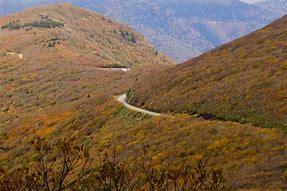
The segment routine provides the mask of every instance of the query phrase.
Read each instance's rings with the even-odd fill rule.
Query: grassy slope
[[[162,111],[185,112],[205,114],[210,114],[220,119],[236,121],[243,123],[249,122],[257,126],[266,127],[274,127],[287,129],[287,51],[287,15],[262,29],[228,44],[224,45],[185,63],[168,70],[159,72],[155,72],[138,80],[133,86],[129,95],[129,101],[134,104],[153,110]]]
[[[114,32],[114,30],[132,31],[131,29],[121,24],[112,21],[97,14],[66,4],[56,4],[47,6],[35,8],[24,12],[9,16],[0,18],[0,26],[14,20],[18,20],[22,23],[40,20],[39,15],[49,15],[53,20],[63,22],[64,28],[54,28],[50,29],[36,28],[26,31],[23,29],[19,30],[0,30],[0,127],[6,127],[14,121],[36,111],[39,112],[45,112],[50,109],[59,108],[76,101],[86,98],[89,93],[92,98],[100,92],[104,94],[104,85],[113,79],[118,79],[123,75],[120,73],[114,75],[108,72],[103,72],[96,68],[100,66],[117,63],[123,65],[158,65],[166,60],[169,64],[174,63],[163,55],[156,55],[151,45],[140,35],[134,32],[137,42],[133,43],[125,41],[120,34]],[[60,44],[50,48],[42,46],[49,40],[54,38],[60,38]],[[5,52],[9,50],[23,54],[23,58],[19,59],[17,55],[10,55]],[[114,93],[107,87],[106,91],[110,96]],[[126,78],[121,78],[123,82]],[[110,79],[111,74],[114,78]],[[93,50],[89,49],[94,46]]]
[[[172,119],[156,118],[132,112],[124,108],[113,99],[114,95],[126,92],[134,80],[141,79],[143,74],[149,74],[159,70],[164,70],[163,65],[156,65],[152,67],[134,68],[128,73],[121,72],[101,71],[89,65],[84,65],[80,62],[71,62],[68,58],[66,61],[50,62],[53,58],[48,54],[46,59],[39,62],[31,55],[31,59],[20,59],[16,56],[9,56],[2,53],[0,65],[0,157],[0,167],[14,169],[34,159],[30,149],[30,141],[37,136],[55,139],[65,136],[79,136],[79,142],[91,148],[91,157],[96,157],[98,152],[107,149],[116,147],[123,159],[139,153],[132,150],[139,150],[144,144],[149,145],[154,160],[159,166],[163,161],[186,160],[192,163],[206,153],[212,156],[210,165],[223,167],[228,185],[232,188],[271,189],[286,187],[287,172],[286,163],[286,135],[275,129],[262,129],[247,125],[241,125],[229,122],[207,121],[196,119],[183,115],[179,115]],[[9,40],[7,43],[18,44]]]
[[[286,179],[286,136],[280,130],[255,128],[249,125],[240,125],[236,123],[198,120],[184,115],[179,115],[172,119],[165,119],[153,118],[127,110],[118,103],[114,101],[113,96],[127,91],[132,82],[140,78],[145,73],[152,73],[158,67],[148,68],[134,68],[130,73],[102,71],[89,68],[69,67],[69,63],[62,63],[62,67],[51,65],[41,70],[31,72],[23,70],[34,64],[18,62],[18,58],[12,58],[4,65],[9,65],[9,72],[0,74],[5,75],[6,91],[2,91],[1,104],[9,107],[5,112],[1,111],[0,150],[0,166],[16,168],[33,159],[29,142],[36,136],[57,138],[71,135],[80,137],[79,142],[91,147],[91,156],[95,157],[102,150],[116,147],[122,157],[137,155],[138,150],[145,144],[149,145],[155,161],[159,164],[168,160],[185,160],[192,162],[209,152],[212,157],[211,165],[223,167],[228,185],[234,188],[255,188],[259,189],[266,188],[282,188]],[[90,93],[90,98],[86,97]],[[133,151],[134,147],[137,152]]]
[[[171,119],[152,117],[132,112],[124,108],[118,103],[111,98],[106,102],[102,102],[95,98],[90,98],[61,109],[41,115],[35,115],[31,118],[25,119],[8,131],[1,135],[2,142],[1,146],[9,150],[5,152],[1,152],[1,164],[6,167],[16,168],[24,163],[21,161],[28,161],[33,160],[29,142],[36,135],[55,139],[60,137],[73,135],[79,137],[79,142],[91,148],[91,156],[96,158],[98,153],[103,150],[116,148],[119,155],[123,160],[139,154],[143,145],[148,145],[149,151],[153,156],[154,163],[160,166],[163,163],[170,161],[188,161],[188,163],[193,163],[204,155],[208,154],[211,158],[210,165],[223,168],[225,176],[227,180],[227,185],[233,189],[256,189],[260,190],[265,189],[273,190],[286,187],[287,174],[286,161],[287,157],[286,152],[286,135],[275,129],[262,129],[247,125],[241,125],[229,122],[208,121],[196,119],[185,115],[178,115]]]
[[[142,36],[123,24],[120,24],[98,14],[67,4],[54,4],[35,8],[23,12],[0,18],[0,27],[14,20],[19,20],[21,24],[28,23],[41,20],[39,15],[48,15],[53,21],[57,21],[64,24],[64,28],[56,28],[48,29],[34,28],[31,30],[0,30],[0,52],[3,54],[9,50],[22,53],[25,60],[48,63],[46,62],[72,61],[78,64],[81,63],[86,65],[97,66],[107,64],[119,64],[129,66],[148,64],[162,63],[166,62],[170,63],[174,62],[162,55],[155,56],[155,50]],[[126,40],[122,37],[120,30],[130,33],[134,33],[136,44]],[[50,41],[56,37],[60,43],[49,49],[47,46]]]

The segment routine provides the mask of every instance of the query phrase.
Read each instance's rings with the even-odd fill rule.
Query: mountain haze
[[[0,52],[4,53],[8,51],[24,54],[24,60],[35,61],[61,62],[59,61],[83,63],[98,66],[113,64],[123,65],[128,67],[138,65],[160,63],[167,58],[162,55],[156,56],[156,51],[142,36],[126,26],[115,22],[98,14],[93,13],[83,9],[72,6],[68,4],[55,4],[36,8],[20,13],[0,18],[0,25],[2,29],[0,31],[1,38],[0,45]]]
[[[287,13],[287,1],[285,0],[264,0],[266,1],[259,2],[258,1],[257,6],[261,7],[269,11],[274,14],[274,13],[281,14],[283,15]]]
[[[156,1],[146,0],[139,1],[131,0],[66,0],[66,2],[70,2],[83,7],[94,10],[117,20],[128,24],[140,32],[154,44],[156,48],[164,52],[179,62],[185,61],[206,51],[224,43],[232,40],[257,29],[269,23],[287,12],[286,0],[263,2],[252,4],[248,4],[238,0],[192,0],[188,1],[184,0],[174,0],[168,1],[160,0]],[[1,0],[2,6],[0,14],[5,14],[38,4],[57,2],[57,0],[43,0],[19,1]]]
[[[175,66],[173,61],[159,52],[140,34],[123,24],[118,23],[109,18],[66,3],[61,3],[37,7],[7,16],[0,17],[0,190],[113,190],[118,185],[120,191],[130,185],[132,190],[152,190],[155,183],[158,190],[174,190],[178,185],[185,188],[179,190],[193,190],[199,186],[199,190],[283,190],[287,187],[287,133],[281,130],[285,123],[284,118],[286,111],[286,17],[257,32],[216,49],[184,64]],[[126,100],[119,100],[127,93],[134,106],[150,108],[162,112],[173,111],[155,116],[136,111],[124,104]],[[29,6],[32,1],[23,1],[18,5]],[[9,7],[17,1],[5,1]],[[100,0],[83,2],[104,3]],[[280,128],[260,128],[264,126]]]

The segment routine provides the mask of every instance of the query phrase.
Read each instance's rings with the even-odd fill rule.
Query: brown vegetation
[[[198,191],[209,190],[218,191],[224,189],[224,179],[221,169],[209,169],[207,166],[207,159],[202,159],[198,161],[196,166],[192,167],[184,164],[175,164],[159,168],[153,166],[151,157],[147,155],[147,150],[144,149],[144,153],[143,157],[132,159],[135,161],[139,160],[139,164],[136,162],[132,165],[126,162],[122,162],[117,159],[116,152],[110,158],[106,152],[96,165],[90,160],[89,151],[82,146],[77,145],[74,138],[66,138],[56,142],[56,144],[51,145],[50,141],[45,141],[39,138],[32,141],[32,143],[35,153],[31,160],[25,165],[15,171],[10,172],[6,169],[0,170],[0,188],[2,191],[19,190],[59,191],[66,190],[105,190],[116,191],[149,190],[153,191],[160,190],[172,190],[176,191],[183,190],[194,190]]]
[[[8,51],[19,52],[24,55],[25,60],[48,63],[67,62],[72,62],[78,64],[88,64],[91,66],[101,66],[116,63],[125,66],[129,66],[166,63],[170,64],[175,63],[163,54],[155,56],[155,50],[150,43],[145,40],[143,36],[124,25],[113,21],[107,18],[93,12],[73,6],[69,4],[61,3],[35,8],[19,13],[0,18],[0,34],[1,38],[0,45],[0,53],[4,54]],[[57,39],[57,43],[49,42],[52,39]],[[10,29],[18,29],[16,30],[8,30]]]
[[[217,119],[245,123],[251,123],[256,126],[265,127],[275,127],[287,130],[287,74],[286,69],[287,51],[287,15],[266,27],[251,34],[215,49],[185,63],[161,72],[156,71],[152,74],[144,76],[134,84],[128,96],[129,102],[151,110],[165,112],[169,111],[174,112],[207,115]]]
[[[49,52],[38,58],[37,48],[33,47],[30,52],[23,52],[24,56],[22,60],[15,56],[0,52],[0,168],[3,169],[2,186],[20,185],[24,184],[25,189],[29,185],[43,187],[43,180],[49,180],[49,187],[59,188],[59,182],[65,187],[70,184],[73,190],[84,188],[92,190],[92,186],[103,187],[119,186],[116,182],[124,183],[120,187],[126,187],[141,186],[148,188],[177,187],[196,185],[197,180],[207,179],[208,184],[204,184],[205,189],[218,187],[224,174],[226,188],[235,189],[281,190],[286,188],[287,168],[286,135],[277,129],[263,129],[231,122],[209,121],[182,114],[169,118],[153,117],[128,110],[115,100],[113,96],[126,93],[133,82],[142,83],[143,76],[163,73],[173,66],[156,64],[143,67],[134,67],[128,72],[99,70],[85,59],[72,61],[65,56],[70,47],[66,47],[65,52],[60,52],[64,57],[58,60],[57,53],[53,58]],[[6,36],[10,31],[5,30],[1,47],[19,46],[17,38],[18,32],[26,33],[26,30],[11,31],[16,34],[17,39],[13,41],[10,35]],[[58,48],[63,42],[53,36],[42,39],[45,44],[61,41],[47,50]],[[145,48],[138,35],[134,33],[137,39],[136,44],[127,41],[127,47],[136,46],[142,46],[139,51]],[[154,59],[151,63],[158,63],[160,55],[154,53],[145,59],[146,63]],[[44,172],[49,170],[40,165],[44,163],[51,167],[49,178],[43,178]],[[63,6],[63,12],[71,14],[65,5],[55,5],[56,13]],[[73,142],[61,141],[63,137],[78,137]],[[111,23],[108,19],[100,17],[101,22],[105,21],[108,29]],[[57,29],[33,29],[32,32],[43,32],[47,30],[61,30]],[[125,51],[122,55],[131,60],[136,59]],[[30,46],[28,42],[20,45],[23,49],[28,50]],[[61,176],[61,172],[69,170],[68,176]],[[31,175],[35,175],[37,183],[30,179]],[[115,161],[112,153],[115,149],[117,152]],[[187,178],[188,174],[189,185],[183,184]],[[53,10],[48,6],[50,12],[45,14],[52,15]],[[63,165],[68,167],[63,171],[59,171]],[[105,157],[101,157],[106,150],[109,154]],[[64,31],[69,24],[64,22]],[[94,24],[91,28],[102,27]],[[73,162],[67,164],[65,158]],[[115,61],[104,65],[116,64]],[[183,175],[187,169],[192,170]],[[147,77],[145,83],[150,83]],[[88,154],[84,148],[89,148]],[[84,172],[79,170],[84,166]],[[124,40],[118,33],[119,39]],[[19,41],[24,42],[25,37]],[[79,27],[86,24],[80,23]],[[34,51],[36,56],[31,56]],[[53,15],[53,19],[59,18]],[[12,176],[17,173],[18,177]],[[124,31],[128,29],[121,27]],[[146,148],[144,153],[142,147]]]

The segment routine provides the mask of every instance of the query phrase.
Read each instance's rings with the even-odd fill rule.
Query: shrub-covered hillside
[[[115,22],[108,18],[90,11],[73,6],[69,4],[62,3],[58,4],[53,4],[28,10],[8,16],[1,17],[0,22],[0,52],[3,54],[10,51],[23,54],[23,59],[31,61],[44,62],[48,62],[71,61],[88,65],[99,66],[113,64],[123,65],[128,67],[138,65],[162,63],[172,63],[173,61],[161,54],[156,56],[156,51],[149,42],[146,41],[143,36],[134,31],[130,28],[122,24]]]
[[[133,86],[128,96],[130,102],[139,106],[153,110],[160,111],[167,111],[206,115],[217,119],[233,121],[244,123],[251,123],[257,126],[264,127],[275,127],[287,130],[287,24],[287,15],[262,29],[225,45],[221,46],[186,63],[164,71],[159,72],[155,72],[138,80]]]
[[[171,191],[176,186],[189,188],[197,185],[197,190],[223,190],[223,186],[228,189],[264,190],[262,189],[277,190],[286,188],[287,172],[287,148],[286,135],[280,129],[264,129],[232,122],[210,121],[183,114],[175,115],[171,117],[155,117],[131,111],[115,99],[116,95],[126,93],[133,82],[141,81],[148,74],[167,70],[174,66],[166,64],[146,64],[150,63],[159,63],[161,58],[165,59],[164,55],[150,54],[152,50],[140,39],[138,34],[123,28],[121,32],[101,33],[100,39],[103,44],[97,44],[103,51],[114,50],[113,53],[135,63],[142,58],[142,51],[150,56],[145,57],[144,65],[134,67],[129,70],[116,70],[121,66],[110,57],[103,68],[98,67],[98,62],[91,62],[102,56],[92,55],[78,47],[80,41],[61,41],[52,34],[58,30],[68,35],[74,33],[71,26],[77,25],[87,18],[81,9],[73,8],[70,14],[69,4],[48,6],[50,12],[60,11],[68,19],[77,16],[71,25],[48,12],[43,16],[37,15],[30,20],[21,20],[25,14],[18,21],[14,19],[5,21],[1,17],[1,26],[11,22],[11,26],[21,26],[16,29],[4,27],[1,33],[0,49],[7,47],[22,47],[20,52],[9,51],[0,53],[0,190],[90,190],[112,188],[107,190],[116,190],[114,186],[133,186],[133,190],[152,190],[153,185],[158,190],[167,186]],[[31,44],[29,37],[20,39],[21,34],[31,33],[41,33],[37,42],[45,43],[45,47]],[[89,28],[105,30],[100,23],[105,22],[107,30],[113,24],[99,16],[99,23],[95,21]],[[84,41],[89,32],[74,36],[88,45],[93,42]],[[112,35],[119,35],[118,37],[125,46],[121,51]],[[75,56],[75,49],[88,53],[80,57]],[[55,22],[64,23],[58,27],[43,27]],[[47,6],[28,11],[28,17],[37,10],[44,10]],[[27,27],[22,27],[28,23],[38,23]],[[47,36],[54,40],[46,42]],[[114,150],[117,157],[113,158]],[[125,50],[130,49],[134,54]],[[45,15],[50,15],[48,19]],[[45,54],[41,55],[42,50]]]
[[[129,24],[146,37],[159,49],[172,57],[179,62],[185,61],[217,46],[242,36],[263,26],[275,19],[286,14],[287,10],[286,0],[259,0],[253,3],[244,3],[248,0],[177,0],[142,0],[138,1],[134,0],[12,0],[1,0],[1,4],[0,15],[4,15],[25,9],[32,6],[62,1],[67,2],[98,12],[122,22]]]

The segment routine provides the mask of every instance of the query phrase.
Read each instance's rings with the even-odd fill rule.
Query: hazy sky
[[[240,0],[248,3],[260,2],[261,1],[265,1],[263,0]]]

